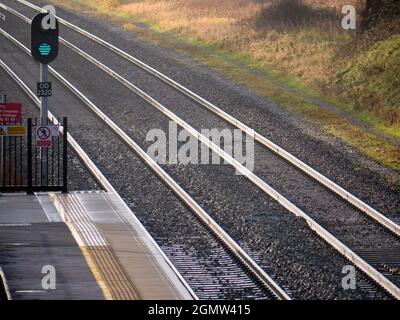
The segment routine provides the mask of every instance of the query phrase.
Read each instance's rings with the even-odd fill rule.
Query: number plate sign
[[[37,85],[37,96],[40,97],[48,97],[52,96],[52,83],[50,82],[38,82]]]

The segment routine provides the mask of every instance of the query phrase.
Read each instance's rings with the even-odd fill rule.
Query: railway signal
[[[49,18],[50,13],[38,13],[33,19],[31,23],[31,53],[34,59],[39,62],[43,64],[48,64],[56,59],[58,55],[59,41],[59,28],[57,19],[54,17],[51,18],[55,19],[54,29],[44,23],[44,20]]]
[[[51,84],[48,80],[48,64],[56,59],[58,55],[59,41],[59,25],[55,15],[55,9],[51,6],[49,11],[45,13],[38,13],[33,19],[31,23],[31,53],[33,58],[40,63],[40,80],[37,92],[41,99],[41,125],[47,126],[48,122],[48,97],[51,96]],[[41,151],[41,178],[43,186],[46,182],[47,184],[48,152],[47,147],[49,147],[48,142],[43,144]]]

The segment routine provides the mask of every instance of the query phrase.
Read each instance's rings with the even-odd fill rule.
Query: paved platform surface
[[[192,299],[196,297],[185,282],[137,219],[117,195],[101,192],[79,192],[67,194],[51,193],[32,196],[18,195],[0,195],[0,266],[4,273],[13,299],[113,299],[118,300],[151,299],[169,300],[176,299]],[[56,274],[56,290],[45,290],[42,285],[42,281],[48,281],[44,268],[54,267]]]
[[[0,196],[0,265],[6,277],[12,299],[40,299],[67,299],[71,300],[80,299],[105,299],[102,291],[86,262],[79,247],[66,224],[60,220],[52,223],[36,196],[14,195]],[[52,284],[45,277],[50,274],[48,270],[53,267],[55,271],[55,290],[45,290],[42,285],[43,278],[46,285]]]
[[[88,259],[94,267],[106,290],[106,297],[116,299],[193,299],[193,294],[175,269],[170,265],[169,261],[127,206],[120,199],[117,195],[102,192],[90,193],[55,194],[51,195],[52,200],[56,207],[81,243],[80,245],[87,250]]]

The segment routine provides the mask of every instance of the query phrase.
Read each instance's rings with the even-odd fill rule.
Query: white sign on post
[[[53,132],[52,126],[48,126],[42,125],[36,128],[35,136],[36,146],[37,147],[48,148],[52,146],[52,130]]]

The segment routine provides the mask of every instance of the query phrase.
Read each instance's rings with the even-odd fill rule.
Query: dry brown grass
[[[60,5],[64,5],[84,13],[107,19],[133,32],[147,40],[189,54],[200,61],[218,70],[238,83],[245,85],[259,95],[268,97],[278,104],[304,117],[373,159],[391,168],[400,169],[400,150],[385,139],[362,129],[351,121],[307,99],[299,91],[306,89],[298,83],[305,83],[331,97],[342,99],[337,102],[347,111],[356,111],[355,115],[365,120],[381,133],[400,139],[400,93],[398,89],[400,85],[400,23],[391,22],[363,35],[363,39],[354,36],[353,32],[344,32],[340,27],[340,20],[335,11],[341,8],[342,4],[359,4],[359,0],[303,0],[313,8],[300,8],[295,15],[285,15],[284,5],[276,11],[283,19],[261,19],[271,13],[271,2],[284,2],[288,0],[272,0],[263,5],[266,0],[69,0],[49,0]],[[263,74],[243,66],[243,64],[258,68],[273,77],[278,73],[278,79],[287,83],[283,87]],[[165,31],[184,36],[183,41],[162,33]],[[228,56],[225,51],[209,48],[208,43],[232,52]],[[142,26],[138,21],[144,21],[158,32]],[[287,84],[301,90],[286,90]],[[185,41],[197,38],[204,41]],[[297,76],[301,82],[292,82]],[[242,62],[232,61],[232,56]],[[390,180],[392,185],[398,183]]]
[[[111,0],[109,1],[100,1],[102,5],[110,5],[114,7],[118,3],[117,11],[138,19],[142,19],[157,25],[161,30],[199,39],[206,42],[211,42],[234,52],[245,52],[259,61],[262,65],[277,68],[283,71],[287,71],[309,83],[323,83],[327,71],[324,66],[333,55],[334,47],[330,45],[347,36],[337,32],[337,21],[319,21],[318,27],[302,28],[302,32],[293,30],[283,33],[277,28],[265,28],[255,22],[260,20],[260,16],[266,6],[258,2],[249,0],[205,0],[201,1],[191,0],[160,0],[126,1]],[[321,28],[329,32],[320,35]]]
[[[342,94],[335,84],[335,73],[345,66],[346,60],[354,58],[353,51],[359,51],[366,47],[365,42],[359,40],[352,31],[345,31],[341,28],[339,12],[344,4],[353,4],[360,8],[362,0],[273,0],[267,1],[245,0],[90,0],[85,0],[118,12],[138,20],[145,21],[155,26],[160,30],[211,43],[235,53],[245,53],[258,62],[259,67],[277,70],[295,77],[307,85],[320,91],[333,98],[340,94],[351,107],[358,112],[363,108],[375,116],[389,126],[400,126],[400,111],[392,106],[387,107],[384,97],[373,92],[367,92],[368,100],[360,102],[352,96]],[[352,83],[344,84],[351,90]],[[370,100],[373,105],[365,106]],[[386,114],[385,110],[390,110],[390,114]],[[292,8],[297,3],[296,8]]]

